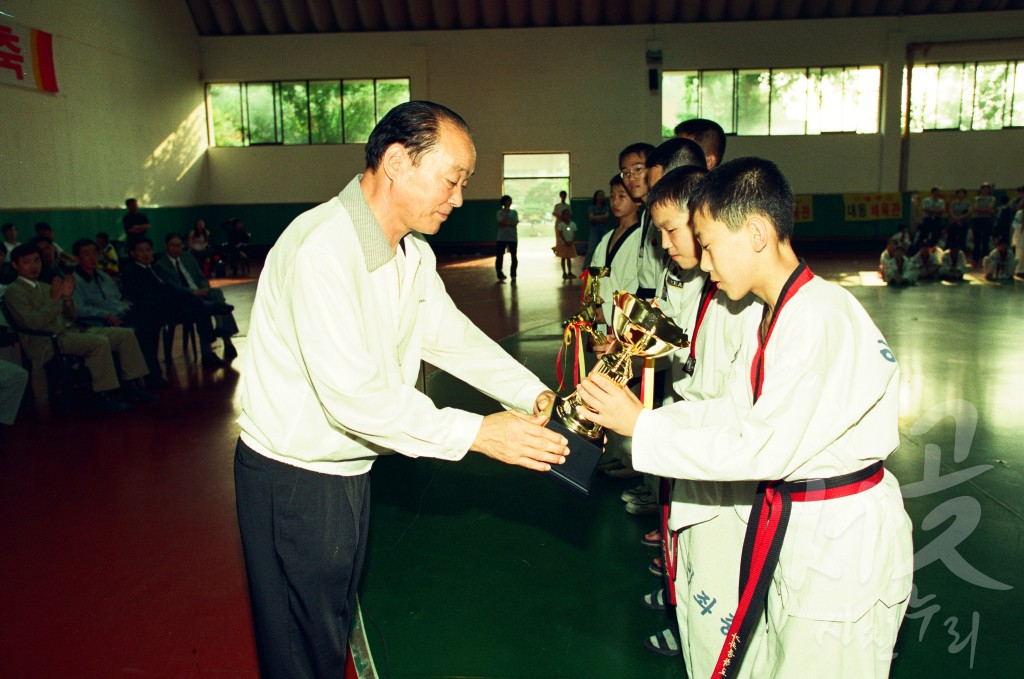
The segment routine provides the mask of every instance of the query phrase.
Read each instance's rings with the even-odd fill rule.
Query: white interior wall
[[[143,205],[190,205],[206,202],[205,151],[206,147],[205,114],[197,32],[184,0],[103,0],[92,2],[84,0],[8,0],[1,8],[19,24],[52,33],[58,93],[54,95],[8,86],[0,86],[0,109],[2,116],[0,155],[0,208],[72,208],[121,206],[127,196],[137,196]]]
[[[413,96],[441,101],[461,113],[472,126],[480,159],[468,198],[492,198],[501,192],[502,152],[570,152],[574,196],[588,196],[615,172],[618,150],[634,140],[660,141],[660,95],[648,92],[645,53],[649,46],[663,50],[664,70],[881,63],[897,77],[884,84],[883,134],[806,137],[730,137],[727,157],[751,154],[775,158],[800,193],[897,190],[900,151],[898,96],[906,43],[957,42],[932,49],[947,59],[1021,58],[1024,11],[895,18],[712,24],[214,38],[198,38],[184,0],[68,0],[58,1],[9,0],[3,7],[20,24],[53,32],[59,92],[56,96],[0,86],[0,110],[4,111],[0,152],[0,208],[117,207],[130,194],[151,206],[319,201],[336,192],[363,163],[362,145],[225,149],[206,149],[202,82],[266,79],[410,76]],[[908,187],[975,185],[985,179],[1004,187],[1021,183],[1018,158],[1024,130],[928,133],[912,136]]]
[[[727,156],[760,155],[777,160],[800,194],[898,190],[900,144],[899,121],[901,78],[907,43],[1017,38],[992,49],[979,45],[944,47],[943,56],[965,54],[964,58],[1021,58],[1024,11],[895,18],[712,24],[422,32],[407,33],[200,39],[204,74],[209,81],[263,78],[411,76],[413,96],[438,100],[462,114],[473,128],[479,159],[468,197],[490,198],[501,193],[501,154],[507,152],[570,152],[574,196],[588,196],[617,170],[617,152],[633,141],[660,142],[660,96],[647,90],[646,48],[661,48],[664,70],[882,63],[891,79],[884,83],[883,135],[834,134],[805,137],[730,137]],[[336,192],[362,165],[362,146],[294,149],[210,149],[210,197],[216,202],[317,201]],[[1020,141],[1019,130],[978,133],[936,133],[913,136],[908,185],[912,189],[937,185],[974,185],[985,179],[1003,186],[1019,184],[1022,179],[1012,146]]]

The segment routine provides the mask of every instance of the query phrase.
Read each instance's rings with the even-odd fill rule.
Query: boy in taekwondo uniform
[[[681,478],[668,480],[668,504],[663,505],[662,526],[664,561],[677,619],[684,665],[692,678],[710,676],[719,654],[728,617],[736,608],[740,553],[756,483],[704,481]],[[757,340],[753,331],[746,332],[758,323],[764,307],[751,293],[733,302],[701,268],[701,250],[695,239],[687,202],[708,172],[698,167],[682,167],[669,172],[650,190],[648,204],[665,251],[688,283],[682,288],[672,288],[668,295],[678,297],[672,319],[689,334],[690,349],[673,354],[671,401],[699,401],[721,397],[743,344]],[[753,658],[763,636],[764,625],[759,626],[747,649]],[[654,637],[648,643],[658,648],[667,642]],[[752,677],[748,664],[738,676]],[[697,295],[684,294],[696,286]],[[660,452],[674,454],[667,448]]]
[[[638,469],[672,477],[706,481],[758,481],[740,561],[739,602],[728,627],[712,677],[737,677],[765,605],[765,636],[744,672],[756,677],[796,677],[809,673],[830,678],[887,677],[897,633],[909,600],[913,565],[911,527],[896,480],[881,464],[898,446],[898,366],[883,337],[859,303],[845,289],[816,277],[791,249],[792,191],[776,165],[758,158],[738,158],[715,169],[697,188],[690,202],[695,233],[703,251],[700,266],[732,301],[753,293],[764,303],[763,318],[743,331],[755,334],[755,341],[744,341],[722,397],[645,410],[632,395],[598,374],[580,383],[581,394],[596,412],[580,410],[583,417],[635,439],[634,463]]]

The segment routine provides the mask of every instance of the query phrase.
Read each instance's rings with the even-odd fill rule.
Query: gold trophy
[[[611,327],[615,337],[622,347],[614,353],[603,357],[592,372],[604,374],[625,388],[633,374],[632,361],[633,357],[656,358],[690,346],[687,334],[657,307],[629,293],[615,292]],[[577,391],[564,398],[559,397],[553,409],[548,426],[566,436],[571,452],[564,464],[552,469],[552,473],[576,492],[585,496],[589,494],[590,478],[600,456],[600,444],[604,431],[603,427],[592,422],[580,419],[576,411],[578,405],[591,410]]]
[[[604,302],[600,294],[600,279],[607,276],[610,270],[608,267],[588,267],[586,271],[585,284],[580,300],[580,306],[578,312],[563,323],[563,342],[560,347],[556,362],[556,370],[559,377],[559,392],[565,388],[563,362],[573,353],[574,361],[573,376],[575,384],[585,376],[584,346],[583,335],[589,336],[595,344],[603,344],[608,341],[603,334],[596,331],[595,327],[598,312]]]
[[[566,337],[569,333],[569,328],[576,326],[593,337],[595,342],[599,344],[604,344],[606,339],[603,335],[597,332],[594,328],[597,317],[597,313],[604,301],[600,294],[600,279],[606,277],[611,270],[607,267],[588,267],[585,286],[580,301],[580,308],[578,313],[566,322]],[[567,345],[570,340],[566,339]]]

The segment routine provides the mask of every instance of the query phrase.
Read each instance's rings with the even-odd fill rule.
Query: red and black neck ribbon
[[[767,332],[762,335],[760,327],[758,329],[758,347],[751,368],[751,383],[753,394],[753,402],[756,403],[761,394],[764,378],[764,363],[765,351],[773,330],[784,307],[806,283],[815,277],[802,258],[799,264],[783,287],[778,298]],[[769,307],[765,305],[762,318],[762,327],[765,316],[770,312]]]

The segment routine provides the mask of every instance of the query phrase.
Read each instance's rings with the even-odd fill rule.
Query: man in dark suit
[[[213,352],[212,345],[216,337],[210,317],[201,299],[167,283],[153,268],[153,255],[152,242],[147,236],[140,236],[130,245],[129,253],[131,260],[121,268],[122,293],[137,307],[151,305],[170,309],[176,322],[191,322],[195,324],[199,335],[200,349],[204,366],[210,368],[223,367],[226,363]]]
[[[223,292],[219,289],[211,288],[209,282],[203,275],[200,265],[193,255],[185,249],[183,240],[179,234],[172,233],[165,236],[165,256],[154,262],[153,267],[166,282],[202,300],[206,310],[216,323],[216,334],[222,338],[224,343],[224,359],[229,360],[237,357],[237,351],[231,341],[231,337],[239,331],[232,313],[233,307],[227,304]]]

